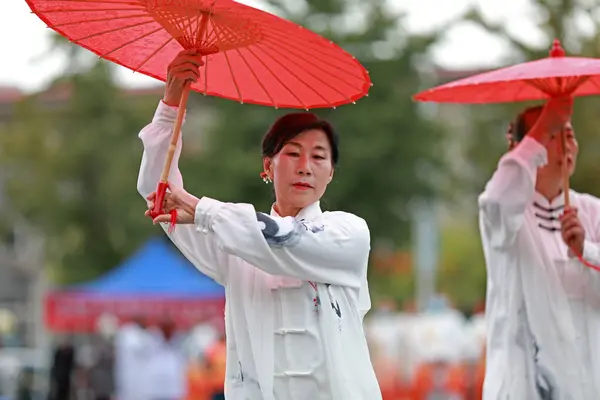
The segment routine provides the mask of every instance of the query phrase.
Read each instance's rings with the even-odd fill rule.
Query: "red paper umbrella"
[[[550,57],[495,70],[445,84],[419,93],[414,96],[415,100],[422,101],[456,103],[495,103],[547,99],[554,97],[569,96],[574,97],[600,94],[600,59],[575,57],[566,57],[565,53],[558,40],[554,40],[550,53]],[[565,204],[569,206],[569,178],[567,166],[568,162],[563,162],[563,175],[565,191]],[[566,137],[562,135],[564,149]]]
[[[496,103],[535,100],[545,100],[555,97],[569,96],[573,97],[595,95],[600,94],[600,59],[575,57],[566,57],[565,53],[558,40],[554,40],[549,57],[488,72],[452,82],[418,93],[413,98],[418,101],[424,101],[446,103]],[[569,207],[569,177],[567,156],[564,150],[566,138],[564,132],[561,136],[564,160],[562,172],[565,201],[565,205]],[[600,267],[591,264],[577,254],[580,261],[585,265],[596,270],[600,271]]]
[[[26,0],[32,11],[51,28],[71,41],[95,53],[101,57],[141,73],[165,81],[168,65],[182,49],[194,49],[205,55],[200,80],[190,87],[196,91],[237,101],[283,108],[298,108],[305,109],[331,107],[354,102],[367,94],[371,84],[368,73],[355,58],[330,41],[302,27],[263,11],[228,0]],[[172,142],[158,187],[153,218],[161,213],[171,162],[178,139],[189,91],[184,89],[173,133]]]
[[[205,65],[201,70],[201,79],[190,87],[196,91],[241,102],[286,108],[309,109],[323,107],[333,107],[354,102],[367,94],[371,85],[368,73],[355,58],[330,41],[300,26],[266,12],[229,0],[26,0],[33,12],[51,28],[71,41],[93,52],[99,56],[140,73],[165,81],[168,65],[182,49],[195,49],[206,55]]]
[[[499,103],[547,99],[557,96],[584,96],[600,94],[600,59],[576,57],[566,57],[559,41],[555,39],[549,57],[530,62],[518,64],[469,77],[426,90],[413,96],[418,101],[453,103]]]

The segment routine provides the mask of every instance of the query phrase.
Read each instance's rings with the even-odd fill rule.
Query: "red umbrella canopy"
[[[555,39],[549,57],[530,62],[523,63],[495,70],[452,82],[420,92],[413,97],[416,101],[455,103],[493,103],[542,100],[557,96],[569,95],[574,97],[600,94],[600,59],[576,57],[567,57],[559,41]]]
[[[31,10],[51,28],[71,41],[106,59],[143,74],[165,81],[168,65],[182,49],[196,49],[205,55],[205,64],[201,70],[202,78],[190,87],[196,91],[242,102],[286,108],[309,108],[332,107],[354,102],[367,94],[371,84],[368,72],[354,57],[330,41],[300,26],[271,14],[230,0],[26,0]]]

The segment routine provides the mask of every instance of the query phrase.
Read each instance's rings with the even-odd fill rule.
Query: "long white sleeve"
[[[547,152],[544,146],[532,138],[526,137],[517,147],[502,157],[496,170],[479,199],[479,207],[482,219],[490,237],[491,244],[495,247],[502,247],[512,244],[523,223],[525,210],[534,197],[537,169],[547,164]]]
[[[582,255],[585,260],[595,265],[600,265],[600,247],[598,243],[595,243],[585,239],[584,248],[583,255]]]
[[[238,257],[270,274],[293,277],[300,279],[349,287],[360,288],[367,266],[370,244],[370,235],[366,221],[356,216],[342,212],[325,212],[317,222],[298,221],[290,217],[281,218],[255,212],[253,205],[224,203],[204,196],[197,205],[195,219],[198,230],[208,237],[214,237],[220,248],[230,254]]]
[[[596,267],[600,267],[600,243],[595,242],[587,238],[584,243],[582,258],[589,263]],[[589,282],[596,296],[600,296],[600,272],[586,266],[583,266],[587,271]]]
[[[177,109],[168,106],[161,101],[151,123],[142,129],[139,136],[142,141],[144,148],[137,184],[138,192],[145,198],[155,190],[160,177],[169,145],[174,124],[177,114]],[[168,236],[186,257],[202,272],[222,285],[226,285],[228,255],[219,249],[214,238],[199,234],[193,225],[177,225],[173,233],[168,233],[168,224],[161,224]],[[182,144],[181,136],[172,162],[169,181],[176,186],[183,187],[183,179],[178,167],[178,163],[181,152]]]
[[[580,215],[580,219],[585,218],[582,222],[586,231],[586,237],[585,239],[582,257],[593,265],[600,266],[600,199],[588,194],[581,194],[579,199]],[[598,272],[593,272],[599,277]]]

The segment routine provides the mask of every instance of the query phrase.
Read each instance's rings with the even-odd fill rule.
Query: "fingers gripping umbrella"
[[[330,41],[302,27],[263,11],[229,0],[26,0],[31,10],[51,28],[71,41],[110,61],[165,82],[167,66],[181,50],[188,49],[197,51],[205,57],[200,79],[193,84],[189,82],[183,92],[170,146],[158,188],[152,217],[161,214],[171,164],[181,127],[190,90],[237,101],[274,107],[304,109],[333,107],[354,102],[366,95],[372,85],[367,71],[355,58]]]
[[[577,57],[567,57],[558,39],[554,41],[548,57],[530,62],[518,64],[465,78],[438,86],[413,95],[415,100],[433,102],[475,104],[511,102],[534,100],[547,100],[552,98],[596,95],[600,94],[600,59]],[[569,175],[566,150],[566,134],[563,130],[561,137],[563,153],[562,171],[565,202],[566,207],[570,205],[569,192]],[[593,266],[578,255],[581,262],[594,269],[600,270],[598,266]]]

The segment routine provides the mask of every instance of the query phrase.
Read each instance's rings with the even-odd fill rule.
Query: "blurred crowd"
[[[139,400],[213,400],[224,399],[223,386],[225,375],[226,351],[225,337],[221,329],[209,323],[199,325],[188,332],[178,332],[169,320],[150,326],[141,319],[137,318],[119,327],[112,332],[101,332],[91,337],[64,337],[56,344],[45,379],[48,383],[45,395],[28,389],[29,380],[21,378],[14,400],[111,400],[116,399]],[[484,314],[478,311],[468,317],[452,307],[442,298],[437,298],[423,313],[408,309],[398,311],[391,302],[382,302],[365,318],[365,330],[371,351],[372,359],[385,400],[481,400],[485,363],[485,329]]]
[[[72,340],[65,339],[55,348],[50,371],[49,400],[107,400],[116,399],[139,400],[214,400],[225,399],[223,386],[225,375],[226,348],[224,335],[210,325],[201,325],[192,331],[184,333],[178,332],[169,320],[151,327],[142,319],[137,318],[120,327],[114,335],[98,335],[76,345]]]
[[[468,317],[450,306],[447,300],[441,297],[433,301],[425,312],[418,313],[409,309],[398,312],[392,303],[382,303],[365,322],[365,328],[371,352],[372,359],[385,400],[481,400],[485,368],[485,321],[483,312],[477,310]]]

